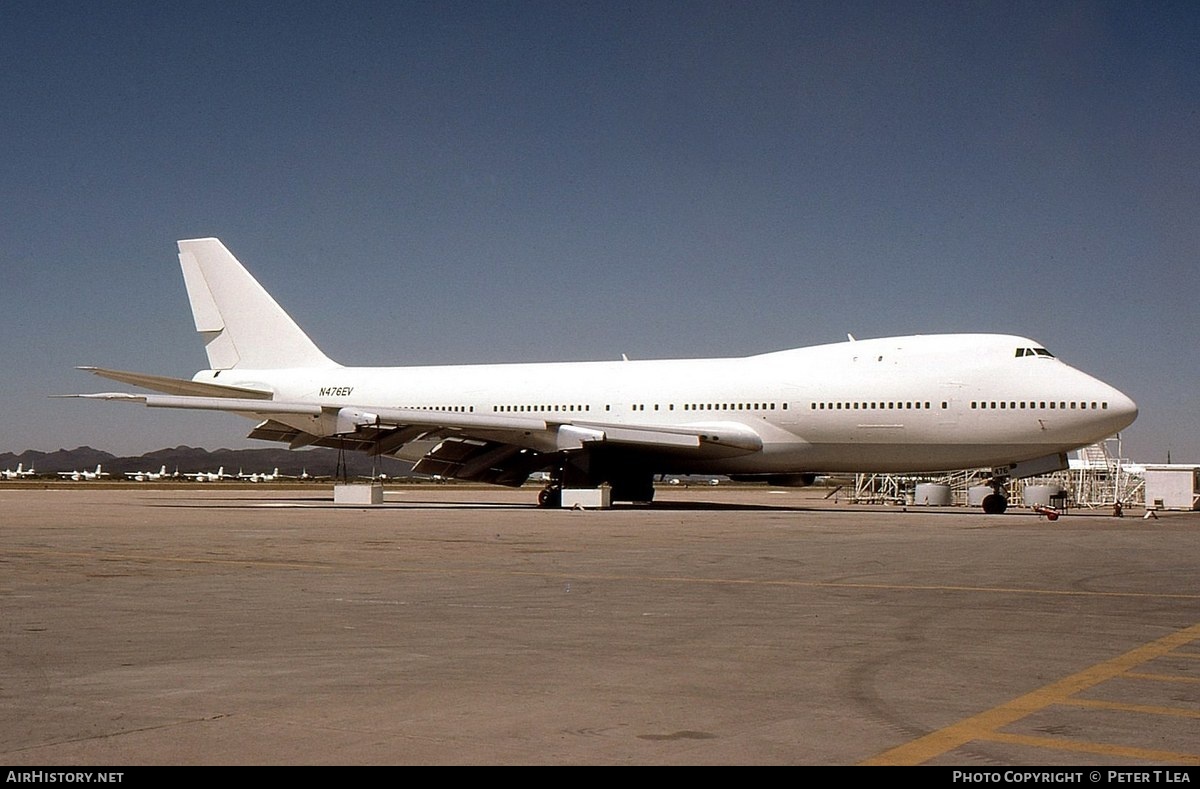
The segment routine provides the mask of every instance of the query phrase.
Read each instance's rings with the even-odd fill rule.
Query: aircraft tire
[[[561,507],[562,499],[562,492],[561,488],[555,487],[548,487],[543,489],[539,492],[537,501],[540,508],[556,508]]]
[[[1007,508],[1007,501],[1005,497],[999,494],[992,493],[986,496],[981,502],[983,510],[986,514],[1003,514]]]

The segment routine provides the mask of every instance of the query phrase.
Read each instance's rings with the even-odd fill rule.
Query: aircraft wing
[[[734,422],[715,422],[691,425],[631,425],[572,418],[548,419],[502,414],[484,414],[368,406],[336,406],[304,401],[286,401],[229,396],[228,392],[216,397],[184,394],[137,394],[109,392],[67,396],[137,403],[150,407],[226,411],[264,420],[249,433],[250,438],[286,442],[292,449],[311,445],[359,450],[378,455],[391,455],[415,462],[414,471],[496,484],[520,485],[529,474],[550,464],[549,453],[605,447],[611,449],[702,459],[729,457],[761,451],[763,439],[749,426]]]
[[[610,449],[693,457],[727,457],[762,450],[762,438],[748,427],[737,423],[714,423],[695,427],[628,425],[568,421],[547,424],[547,433],[552,435],[558,450],[582,450],[603,446]],[[449,435],[434,445],[413,443],[424,452],[414,465],[414,472],[498,484],[518,486],[532,473],[547,468],[550,459],[538,449],[526,448],[519,444],[467,435]]]

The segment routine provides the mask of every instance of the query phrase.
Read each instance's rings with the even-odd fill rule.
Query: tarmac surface
[[[1200,765],[1200,513],[1165,513],[1157,521],[1086,510],[1050,521],[1024,509],[993,517],[959,508],[861,506],[821,499],[822,491],[723,488],[663,489],[655,506],[595,511],[538,510],[533,489],[390,487],[381,507],[334,506],[329,486],[44,486],[33,483],[0,487],[0,764],[15,765],[685,764]]]

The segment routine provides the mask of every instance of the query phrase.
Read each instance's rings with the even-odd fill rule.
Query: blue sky
[[[241,418],[48,398],[47,394],[120,388],[72,369],[84,363],[187,377],[207,363],[191,322],[173,245],[178,238],[218,236],[330,355],[344,364],[409,364],[741,355],[817,343],[895,334],[980,331],[1024,334],[1137,399],[1142,416],[1124,435],[1124,454],[1141,461],[1200,461],[1200,375],[1196,351],[1200,260],[1200,6],[1192,2],[786,2],[345,2],[9,2],[0,5],[0,186],[3,238],[0,452],[88,445],[123,454],[177,445],[250,447]]]

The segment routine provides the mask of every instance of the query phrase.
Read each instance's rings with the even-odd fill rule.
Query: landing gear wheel
[[[544,508],[556,508],[561,507],[562,497],[562,488],[555,486],[550,486],[541,490],[538,495],[538,506]]]
[[[994,493],[983,497],[982,504],[983,511],[987,514],[1003,514],[1007,508],[1007,500],[1004,496]]]

